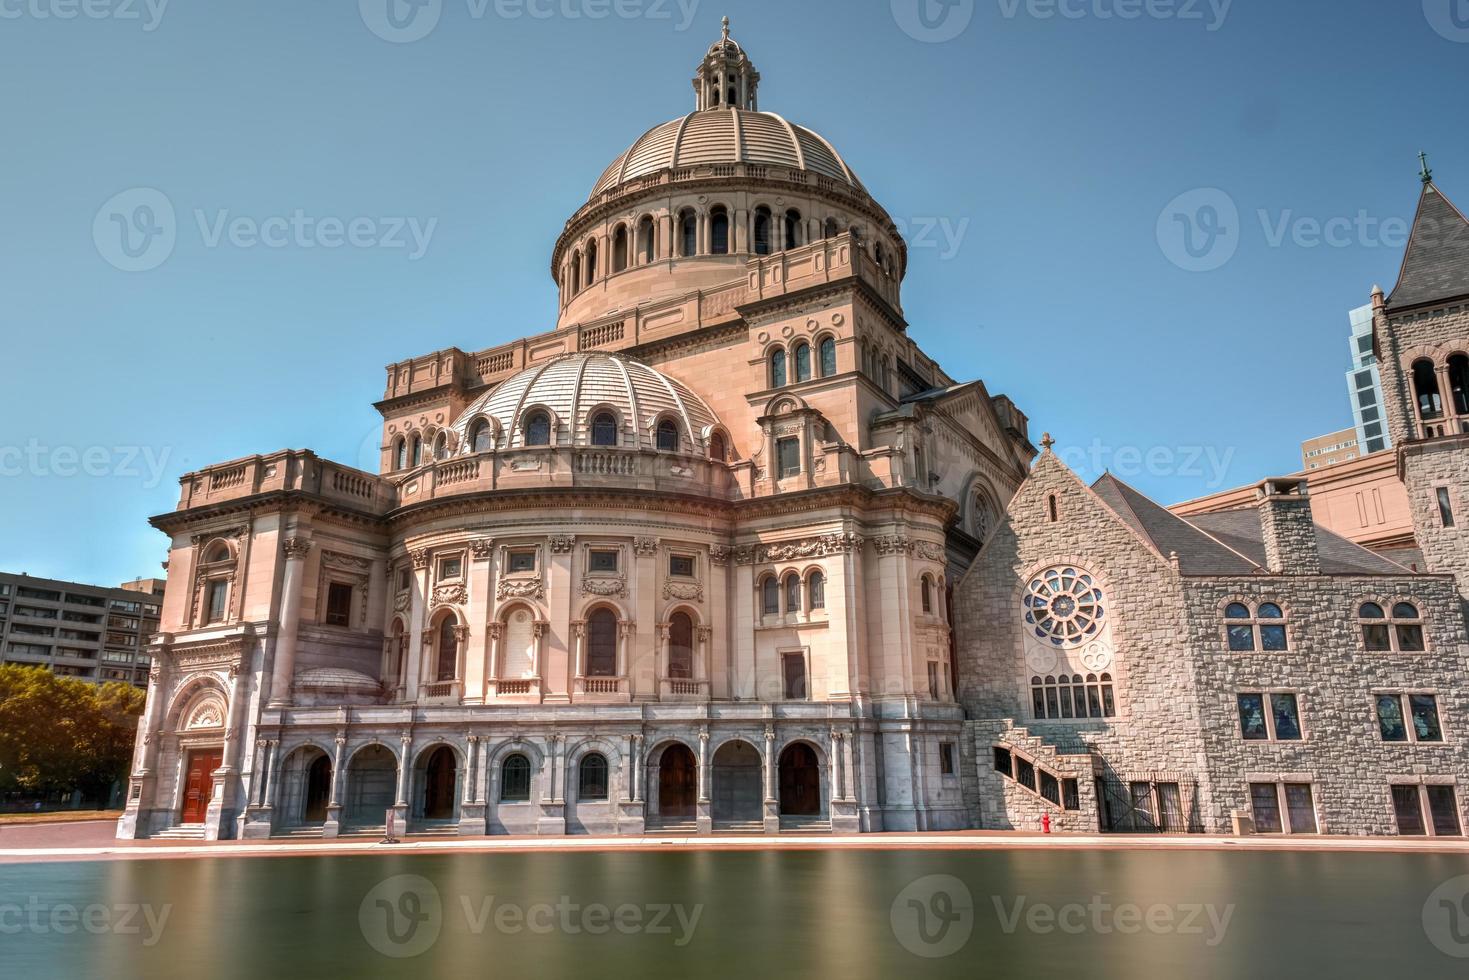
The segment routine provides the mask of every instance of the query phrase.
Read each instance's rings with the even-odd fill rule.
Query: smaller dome
[[[293,687],[300,690],[319,693],[328,692],[343,692],[359,694],[375,694],[380,688],[379,682],[366,674],[346,668],[321,667],[301,671],[294,675]]]
[[[482,421],[489,425],[496,449],[527,449],[525,422],[538,411],[548,414],[551,424],[551,446],[593,446],[593,419],[608,414],[616,421],[616,447],[657,449],[656,429],[662,421],[671,420],[679,430],[679,449],[684,452],[702,451],[709,430],[720,422],[705,401],[685,385],[630,357],[602,352],[581,352],[563,355],[516,374],[473,402],[454,423],[459,455],[474,454],[474,432]]]

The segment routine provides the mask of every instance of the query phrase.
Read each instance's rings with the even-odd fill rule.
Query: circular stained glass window
[[[1103,595],[1091,576],[1075,568],[1063,567],[1048,570],[1035,577],[1028,585],[1024,598],[1025,622],[1037,638],[1059,647],[1076,646],[1095,639],[1099,635],[1104,616]]]

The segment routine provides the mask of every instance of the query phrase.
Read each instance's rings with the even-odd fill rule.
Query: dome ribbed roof
[[[708,164],[745,163],[788,167],[811,171],[862,191],[862,185],[830,143],[812,130],[792,124],[776,114],[728,107],[695,112],[650,129],[608,167],[592,191],[591,198],[630,180],[667,169]]]
[[[525,448],[523,428],[519,423],[533,407],[548,409],[554,416],[553,445],[591,445],[590,416],[597,407],[611,408],[619,420],[619,446],[653,448],[653,429],[662,418],[672,418],[680,427],[680,446],[685,451],[703,448],[707,430],[720,422],[703,399],[681,383],[632,358],[601,352],[580,352],[561,356],[516,374],[471,404],[455,423],[460,454],[474,452],[470,430],[481,417],[492,421],[502,434],[496,446],[502,449]]]

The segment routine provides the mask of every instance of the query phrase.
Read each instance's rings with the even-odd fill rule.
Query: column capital
[[[283,541],[282,546],[285,557],[289,561],[297,561],[304,560],[308,555],[312,547],[311,539],[300,536],[292,536]]]

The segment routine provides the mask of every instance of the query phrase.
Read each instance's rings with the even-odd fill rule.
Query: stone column
[[[573,672],[575,681],[582,681],[585,676],[585,646],[586,620],[575,620],[570,623],[573,643]],[[580,691],[582,686],[576,685],[574,689]]]
[[[764,790],[763,813],[764,834],[771,835],[779,833],[779,805],[776,793],[777,765],[775,750],[775,733],[773,727],[768,725],[764,730]]]
[[[486,670],[486,676],[491,682],[501,680],[501,643],[503,636],[504,624],[498,619],[487,624],[489,652]]]
[[[467,748],[462,797],[462,805],[469,805],[476,801],[477,769],[479,750],[479,738],[474,735],[466,735]]]
[[[342,791],[345,781],[345,773],[347,737],[344,730],[336,736],[335,741],[329,803],[327,809],[327,817],[323,827],[323,837],[337,837],[340,832],[342,807],[341,803]]]
[[[280,741],[277,739],[270,742],[270,757],[269,770],[270,774],[268,782],[265,805],[273,810],[278,806],[280,777],[281,753]]]
[[[269,706],[273,708],[287,707],[291,702],[291,689],[294,673],[295,655],[300,612],[301,590],[305,562],[311,547],[311,540],[301,537],[290,537],[283,542],[283,550],[286,561],[283,581],[279,631],[276,639]]]
[[[408,803],[409,781],[411,762],[412,733],[405,732],[400,735],[400,743],[399,764],[395,803],[397,807],[406,807]]]
[[[709,733],[706,729],[699,732],[698,777],[696,816],[697,834],[708,835],[712,832],[712,808],[710,798],[710,776]]]
[[[644,736],[640,734],[633,736],[634,788],[634,800],[641,803],[644,798],[644,784],[646,772],[644,753]]]
[[[834,801],[844,798],[840,759],[841,761],[843,735],[834,729],[830,733],[828,756],[828,795],[829,801]]]
[[[408,649],[403,668],[404,701],[417,701],[425,661],[427,596],[430,556],[427,550],[410,551],[410,558],[414,571],[410,605],[407,641]]]
[[[254,769],[255,776],[252,787],[251,798],[251,805],[257,807],[265,806],[267,790],[272,777],[270,766],[270,739],[259,738],[256,744],[256,761]]]
[[[709,661],[712,635],[712,628],[708,626],[698,626],[696,630],[696,638],[697,648],[694,665],[694,679],[699,682],[707,682],[710,676]]]

